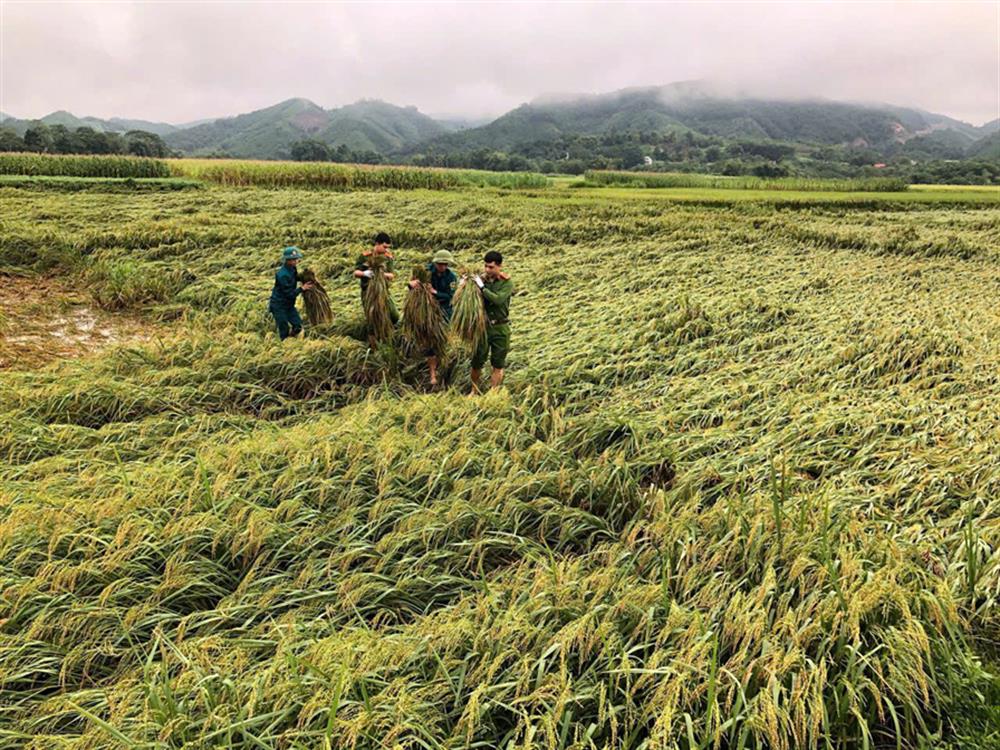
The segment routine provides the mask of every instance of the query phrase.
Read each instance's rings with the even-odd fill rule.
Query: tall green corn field
[[[492,187],[513,189],[546,187],[549,181],[542,175],[531,173],[500,173],[472,170],[457,170],[386,166],[373,166],[310,162],[265,162],[259,161],[182,159],[171,161],[172,172],[179,177],[194,177],[227,186],[282,188],[292,187],[329,189],[345,191],[356,190],[409,190],[418,189],[441,190],[474,187]]]
[[[28,153],[2,153],[0,157],[0,175],[25,175],[122,178],[162,178],[171,176],[171,170],[164,161],[148,158],[117,156],[61,155]]]

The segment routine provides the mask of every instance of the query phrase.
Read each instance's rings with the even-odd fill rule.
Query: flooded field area
[[[19,369],[32,368],[54,360],[82,356],[121,342],[143,339],[148,335],[147,327],[137,319],[126,315],[108,313],[96,307],[86,290],[76,289],[54,280],[12,276],[0,276],[0,369]]]

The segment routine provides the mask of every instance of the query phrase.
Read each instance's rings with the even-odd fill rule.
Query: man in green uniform
[[[490,382],[491,388],[498,387],[502,384],[510,343],[509,305],[513,290],[513,284],[509,276],[502,271],[502,255],[496,251],[490,251],[484,256],[485,268],[483,277],[477,275],[472,278],[482,291],[487,318],[487,331],[485,340],[474,351],[471,364],[471,376],[473,387],[476,391],[480,390],[481,371],[488,357],[492,367]]]
[[[457,275],[450,268],[454,261],[451,253],[446,250],[438,250],[426,267],[430,273],[430,282],[434,296],[441,308],[446,322],[450,321],[452,313],[452,299],[456,289],[458,280]],[[430,373],[430,383],[432,387],[437,385],[437,379],[438,353],[432,350],[425,352]],[[416,279],[411,279],[408,286],[415,289],[421,282]]]
[[[372,250],[363,251],[356,261],[356,268],[353,275],[360,280],[360,290],[363,304],[364,294],[373,273],[370,262],[373,256],[379,256],[383,258],[386,279],[390,281],[394,280],[394,256],[389,250],[391,243],[390,237],[383,231],[376,235]]]
[[[276,273],[269,304],[269,310],[274,318],[280,339],[283,340],[290,336],[295,337],[302,331],[302,321],[295,305],[297,297],[302,291],[312,288],[312,283],[308,282],[298,287],[297,263],[303,257],[297,247],[285,247],[282,256],[282,264]]]
[[[380,232],[375,236],[372,250],[363,251],[357,260],[353,275],[360,280],[360,289],[362,308],[364,308],[364,297],[369,281],[374,276],[371,263],[373,256],[381,257],[387,280],[391,282],[394,278],[394,255],[388,250],[391,246],[391,240],[388,234],[384,232]],[[399,313],[390,295],[388,302],[389,314],[393,324],[397,324],[399,320]],[[374,343],[369,335],[369,344],[374,348]]]

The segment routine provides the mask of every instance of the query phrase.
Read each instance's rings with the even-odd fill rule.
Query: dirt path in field
[[[82,356],[114,344],[148,337],[150,327],[136,318],[120,314],[110,314],[94,307],[89,295],[62,282],[51,279],[27,278],[0,274],[0,369],[28,369],[59,359]]]

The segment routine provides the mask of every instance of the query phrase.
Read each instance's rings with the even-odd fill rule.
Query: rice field
[[[747,190],[635,190],[618,188],[330,190],[209,185],[203,190],[150,193],[51,192],[0,186],[0,273],[71,284],[103,310],[151,321],[148,338],[87,356],[0,373],[0,748],[193,748],[766,750],[1000,748],[1000,215],[992,192],[926,192],[850,194]],[[444,248],[471,267],[487,248],[500,250],[518,291],[511,304],[512,346],[504,389],[470,397],[467,361],[456,364],[449,390],[427,392],[423,356],[368,348],[353,261],[379,229],[392,235],[397,270],[409,269]],[[279,251],[296,244],[330,296],[333,323],[279,344],[266,305]],[[398,277],[390,291],[402,310],[407,286]]]
[[[665,187],[669,188],[680,187],[711,188],[715,190],[781,190],[883,193],[896,193],[910,188],[906,181],[895,177],[864,177],[852,179],[821,179],[801,177],[727,177],[716,175],[670,172],[626,172],[598,170],[588,170],[583,181],[588,185],[633,187],[648,188]]]
[[[803,191],[870,192],[899,192],[908,190],[909,186],[903,179],[880,177],[845,179],[825,179],[790,177],[782,178],[734,177],[687,173],[640,172],[590,170],[585,173],[585,184],[593,186],[615,186],[645,188],[696,188],[779,191],[784,190]]]
[[[17,175],[0,175],[0,188],[6,187],[61,192],[89,191],[106,192],[127,192],[146,191],[155,192],[177,190],[193,190],[203,187],[203,183],[196,180],[175,178],[85,177],[42,175]]]

